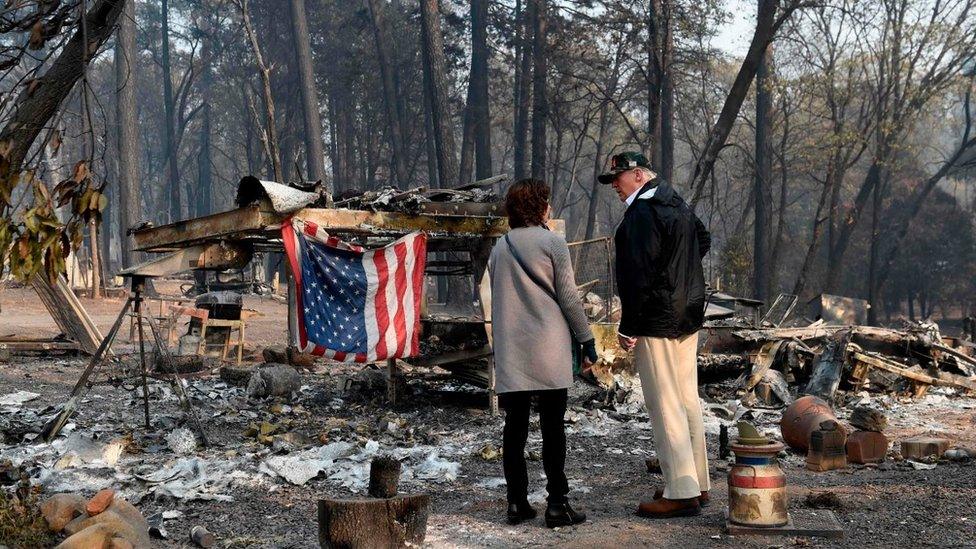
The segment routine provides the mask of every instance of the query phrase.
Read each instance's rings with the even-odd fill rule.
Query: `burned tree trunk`
[[[425,71],[423,77],[424,95],[423,93],[424,103],[425,144],[428,178],[428,185],[431,189],[440,187],[440,180],[438,176],[438,167],[432,115],[431,97],[426,91],[430,88],[429,75]],[[464,166],[463,168],[464,161],[462,152],[462,177],[461,182],[465,181],[463,178]]]
[[[529,113],[531,94],[531,74],[532,66],[531,62],[532,10],[531,4],[535,0],[524,0],[524,6],[521,0],[516,1],[516,23],[518,36],[516,42],[515,92],[514,97],[515,110],[513,131],[514,135],[513,152],[515,180],[521,179],[526,176],[526,154],[528,147],[528,137]]]
[[[212,132],[212,110],[211,103],[213,96],[214,73],[213,68],[213,46],[211,33],[212,29],[208,21],[204,15],[203,42],[201,54],[202,66],[200,80],[200,90],[202,103],[200,113],[201,119],[199,133],[199,150],[197,158],[197,173],[198,181],[195,209],[197,217],[211,214],[213,207]]]
[[[789,163],[787,159],[787,152],[790,133],[790,113],[786,107],[784,97],[782,112],[782,130],[779,142],[779,151],[777,155],[779,159],[779,165],[780,191],[777,212],[776,228],[770,239],[770,250],[769,287],[771,292],[777,291],[780,286],[779,274],[785,233],[785,222],[787,218],[789,171]]]
[[[654,169],[664,180],[671,180],[673,169],[673,85],[671,63],[673,48],[673,36],[671,20],[672,4],[670,0],[652,0],[649,11],[647,48],[648,66],[648,152]]]
[[[392,164],[395,179],[398,184],[405,184],[407,179],[406,152],[400,115],[397,106],[399,102],[394,72],[389,33],[383,12],[384,6],[380,0],[364,0],[365,6],[371,18],[376,46],[376,50],[381,76],[388,127],[388,138],[393,157]]]
[[[371,461],[368,493],[376,499],[352,499],[340,500],[324,499],[318,501],[319,539],[320,547],[392,547],[420,546],[424,541],[429,510],[429,495],[397,496],[401,465],[398,460],[387,456],[380,456]]]
[[[119,24],[115,49],[116,93],[116,104],[119,187],[119,232],[121,244],[121,259],[124,267],[130,267],[136,263],[136,254],[133,250],[134,244],[127,231],[141,220],[139,164],[139,144],[138,121],[136,105],[136,75],[132,68],[135,64],[136,49],[135,40],[135,15],[134,0],[126,0],[124,5]]]
[[[462,141],[460,155],[459,172],[458,183],[462,185],[471,182],[474,168],[474,138],[475,130],[472,109],[473,100],[471,87],[469,83],[466,102],[466,106],[463,117],[462,134]]]
[[[532,128],[532,142],[531,173],[533,178],[544,179],[546,167],[546,137],[548,118],[548,102],[546,86],[548,67],[547,34],[547,0],[533,0],[533,45]]]
[[[463,184],[470,182],[474,164],[477,168],[476,176],[479,180],[492,176],[490,142],[490,121],[488,95],[488,61],[489,51],[487,41],[488,0],[471,0],[472,50],[471,65],[464,121],[459,182]]]
[[[199,153],[197,159],[198,187],[198,196],[196,206],[196,216],[209,215],[213,210],[213,200],[212,143],[211,139],[212,133],[212,112],[210,104],[206,103],[201,107],[201,115]],[[206,76],[209,71],[205,70],[201,80],[204,98],[212,95],[212,75]]]
[[[391,457],[382,456],[373,459],[371,463],[368,490],[369,495],[376,498],[390,498],[397,495],[401,470],[401,462]]]
[[[471,79],[473,106],[472,110],[475,132],[474,137],[475,147],[476,179],[484,179],[493,176],[491,153],[491,128],[488,71],[490,51],[487,40],[488,12],[489,0],[471,0],[472,35],[472,56]]]
[[[429,76],[425,81],[429,84],[427,92],[430,99],[430,103],[438,170],[438,176],[441,186],[454,186],[450,184],[459,175],[449,106],[450,101],[445,72],[445,65],[443,41],[440,25],[440,13],[437,0],[421,0],[421,27],[423,42],[424,69]]]
[[[772,149],[771,120],[772,114],[771,87],[771,48],[767,47],[761,58],[756,77],[755,160],[755,169],[753,189],[754,201],[753,293],[755,298],[768,303],[769,296],[770,268],[769,252],[770,248],[771,207]]]
[[[343,500],[323,499],[318,501],[319,543],[322,548],[363,548],[380,547],[393,548],[406,547],[408,543],[414,546],[421,546],[425,538],[429,509],[429,495],[402,495],[387,499],[347,499]]]
[[[328,83],[329,96],[330,124],[333,133],[332,152],[334,156],[333,163],[334,192],[338,192],[355,186],[355,140],[353,124],[353,112],[355,108],[348,89],[338,74],[331,74]]]
[[[586,225],[584,240],[588,240],[593,238],[596,230],[596,218],[598,206],[601,202],[598,198],[600,194],[600,185],[597,178],[602,171],[604,153],[603,153],[606,136],[609,103],[605,102],[600,106],[598,132],[594,160],[593,179],[592,177],[591,191],[592,195],[588,205]]]
[[[325,181],[324,154],[322,138],[322,127],[312,61],[311,47],[305,5],[305,0],[291,0],[291,8],[292,26],[298,71],[301,82],[300,87],[302,102],[305,143],[306,163],[309,179],[313,181]]]
[[[178,150],[175,127],[175,102],[172,81],[169,38],[169,0],[161,0],[161,20],[162,62],[165,120],[164,124],[166,140],[167,174],[170,196],[170,223],[181,221],[182,215]]]
[[[93,218],[89,223],[89,248],[91,264],[91,285],[89,293],[89,297],[93,299],[102,297],[102,287],[103,289],[101,252],[99,244],[99,222]]]

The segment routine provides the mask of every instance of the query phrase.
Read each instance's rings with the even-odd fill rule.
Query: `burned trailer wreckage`
[[[375,249],[416,230],[427,234],[427,250],[432,254],[426,264],[421,320],[423,333],[420,356],[408,360],[421,366],[445,368],[464,381],[489,390],[489,402],[494,410],[497,404],[492,389],[492,365],[490,347],[490,318],[486,321],[486,308],[490,308],[486,272],[488,255],[496,239],[507,232],[507,221],[501,214],[494,187],[506,178],[501,175],[455,189],[426,189],[422,187],[406,190],[388,187],[375,191],[348,193],[333,198],[318,187],[301,188],[245,177],[240,181],[236,199],[237,209],[158,227],[145,227],[132,233],[139,251],[168,254],[145,264],[141,271],[161,274],[164,269],[152,269],[151,265],[170,264],[185,268],[213,270],[244,265],[257,254],[282,252],[281,225],[293,216],[312,223],[343,242]],[[289,295],[289,348],[297,347],[296,300]],[[388,397],[395,401],[398,370],[394,359],[386,362],[390,384]],[[562,232],[564,225],[560,219],[550,223],[555,231]],[[213,250],[224,250],[220,257]]]

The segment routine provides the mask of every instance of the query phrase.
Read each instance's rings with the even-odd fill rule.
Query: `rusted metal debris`
[[[473,216],[463,214],[450,215],[432,214],[413,215],[395,212],[373,212],[358,210],[307,208],[293,214],[339,235],[368,236],[396,236],[419,230],[429,232],[432,239],[473,237],[482,238],[498,238],[508,231],[507,219],[501,217]],[[267,242],[279,239],[281,223],[288,217],[260,204],[156,227],[147,228],[133,232],[138,250],[156,252],[188,247],[204,242],[235,241]],[[564,222],[555,219],[552,229],[557,232],[564,231]]]

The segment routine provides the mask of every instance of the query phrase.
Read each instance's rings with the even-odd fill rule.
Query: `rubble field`
[[[713,484],[712,503],[699,517],[653,521],[634,516],[637,500],[649,497],[661,479],[644,464],[654,453],[652,434],[637,391],[620,386],[611,391],[580,382],[572,389],[567,424],[571,501],[589,514],[586,524],[549,531],[540,519],[514,527],[504,523],[505,495],[500,454],[502,418],[488,415],[486,393],[452,380],[442,370],[404,367],[407,380],[397,407],[386,405],[385,371],[374,367],[317,363],[314,372],[298,372],[298,389],[289,397],[254,397],[244,382],[210,373],[186,375],[185,387],[209,442],[203,447],[186,420],[170,381],[159,375],[149,380],[151,427],[144,428],[142,389],[133,348],[122,336],[115,348],[117,356],[102,366],[67,426],[52,443],[38,443],[37,433],[70,392],[85,365],[85,357],[14,356],[0,366],[0,480],[6,489],[21,471],[47,496],[64,491],[90,497],[103,488],[113,488],[147,518],[154,547],[192,547],[190,529],[201,525],[216,536],[218,547],[317,547],[317,499],[364,495],[371,457],[390,454],[403,462],[400,493],[431,495],[426,547],[508,547],[541,546],[603,547],[648,546],[840,547],[969,546],[976,537],[976,467],[971,459],[905,460],[896,455],[900,439],[923,435],[949,439],[953,447],[976,449],[976,400],[951,387],[934,386],[918,397],[886,392],[853,391],[841,396],[835,415],[844,423],[855,406],[867,404],[885,413],[892,449],[883,463],[817,473],[806,469],[804,455],[790,452],[780,459],[788,483],[791,514],[813,516],[830,508],[845,528],[845,539],[733,536],[723,534],[729,460],[718,460],[720,426],[744,418],[778,440],[782,406],[743,405],[736,379],[726,379],[701,386]],[[245,306],[266,313],[247,326],[250,356],[262,356],[256,349],[284,340],[281,303],[245,296]],[[11,296],[4,290],[0,333],[15,333],[43,325],[45,311],[26,296]],[[533,501],[541,511],[545,503],[537,422],[527,445]],[[105,332],[118,307],[107,299],[96,306],[85,300],[97,324]]]

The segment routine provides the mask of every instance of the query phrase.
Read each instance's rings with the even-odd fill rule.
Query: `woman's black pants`
[[[569,489],[564,469],[566,458],[566,442],[564,420],[567,403],[567,389],[510,392],[499,395],[500,404],[506,412],[503,436],[503,465],[507,488],[508,503],[522,503],[527,501],[528,481],[525,457],[525,447],[527,440],[531,402],[534,396],[538,401],[537,408],[540,415],[540,424],[543,443],[542,459],[547,479],[548,504],[552,505],[566,503]]]

